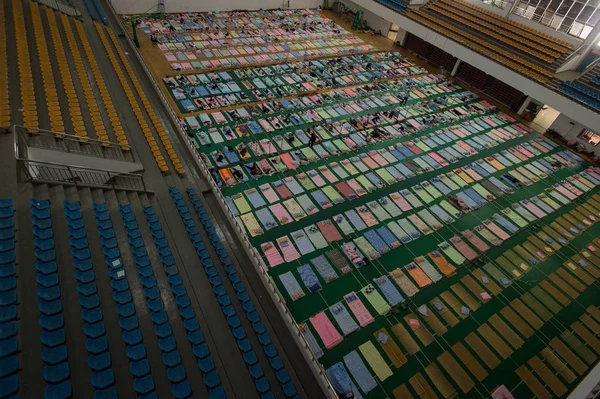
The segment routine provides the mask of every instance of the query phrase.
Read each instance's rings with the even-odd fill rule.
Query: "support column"
[[[517,112],[520,116],[524,112],[531,102],[532,98],[529,96],[527,96],[526,99],[525,99]]]
[[[451,72],[450,76],[455,77],[457,73],[460,66],[462,62],[460,59],[457,59]]]
[[[405,30],[399,27],[396,38],[396,42],[399,46],[403,47],[405,46],[408,35],[408,32]]]

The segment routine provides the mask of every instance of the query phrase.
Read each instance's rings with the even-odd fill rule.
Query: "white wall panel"
[[[323,0],[164,0],[165,4],[165,11],[169,13],[182,12],[241,10],[273,9],[278,8],[315,8],[323,4]],[[110,0],[119,14],[133,14],[151,12],[155,11],[159,0]]]

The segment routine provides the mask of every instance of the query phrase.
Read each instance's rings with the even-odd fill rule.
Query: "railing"
[[[206,164],[195,148],[192,140],[182,128],[179,123],[179,118],[172,109],[138,50],[129,35],[125,33],[125,37],[133,53],[144,70],[164,108],[168,112],[174,127],[179,133],[191,153],[195,158],[205,178],[209,183],[213,192],[233,227],[236,236],[241,242],[247,255],[266,287],[269,295],[286,321],[286,325],[303,354],[325,394],[332,399],[338,398],[337,393],[326,376],[324,369],[312,352],[308,343],[302,334],[298,325],[292,316],[283,297],[270,276],[267,272],[268,268],[249,240],[244,229],[237,221],[219,188],[212,177]],[[126,32],[118,15],[111,2],[107,0],[106,5],[115,20],[119,21],[120,29]]]
[[[38,148],[60,151],[71,153],[129,162],[136,162],[133,152],[129,149],[125,151],[121,145],[116,143],[96,140],[91,138],[83,138],[78,136],[38,129],[33,133],[29,133],[27,128],[15,125],[13,127],[15,147],[21,150],[27,147]],[[20,153],[19,157],[25,157],[25,153]]]
[[[70,16],[77,17],[81,17],[81,12],[76,8],[72,5],[68,3],[61,0],[35,0],[39,3],[47,6],[63,13]]]
[[[65,165],[48,162],[40,162],[17,158],[17,168],[20,173],[19,178],[32,181],[52,183],[53,182],[78,186],[119,189],[142,192],[148,192],[145,182],[142,175],[130,173],[117,173],[105,170],[88,168],[70,165]]]

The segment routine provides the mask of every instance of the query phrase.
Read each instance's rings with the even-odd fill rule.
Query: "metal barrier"
[[[27,147],[40,148],[103,158],[131,162],[136,162],[134,154],[130,149],[124,150],[122,145],[117,143],[102,141],[90,138],[83,138],[78,136],[50,131],[36,128],[35,133],[31,133],[30,129],[22,126],[14,125],[13,127],[15,146],[19,150],[18,157],[25,157],[26,153],[21,152]]]
[[[148,192],[144,179],[141,174],[125,173],[117,173],[105,170],[88,168],[71,165],[66,165],[54,163],[33,161],[21,158],[17,158],[17,169],[19,172],[19,177],[31,181],[51,183],[69,184],[79,186],[117,189],[142,192]]]
[[[63,13],[70,16],[77,17],[81,17],[81,12],[77,8],[70,4],[61,0],[34,0],[43,5],[47,6]]]
[[[246,236],[245,231],[237,221],[219,188],[212,177],[206,164],[195,148],[193,141],[182,128],[179,122],[179,118],[173,110],[157,83],[134,43],[132,41],[110,1],[106,1],[107,6],[114,18],[118,21],[131,50],[143,68],[161,101],[165,110],[167,110],[173,125],[185,142],[189,150],[194,156],[205,178],[209,183],[213,192],[233,227],[237,237],[243,244],[246,253],[265,284],[271,298],[278,307],[281,313],[287,321],[287,326],[298,345],[301,349],[313,372],[319,381],[324,393],[333,399],[337,399],[338,395],[327,378],[324,369],[312,352],[299,327],[287,307],[286,303],[271,277],[267,272],[267,267],[260,256]]]

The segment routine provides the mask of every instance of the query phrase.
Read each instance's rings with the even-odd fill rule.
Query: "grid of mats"
[[[407,74],[337,82],[326,80],[304,95],[283,99],[252,98],[253,104],[215,103],[206,111],[185,119],[188,130],[231,206],[232,211],[257,250],[311,348],[338,393],[352,390],[357,397],[484,397],[512,392],[517,397],[564,395],[597,361],[597,296],[600,259],[595,254],[600,242],[594,242],[600,210],[600,174],[580,159],[442,77],[407,68]],[[273,69],[242,89],[233,70],[218,74],[219,84],[234,81],[246,96],[256,89],[273,90],[263,78],[280,78],[281,70]],[[172,78],[187,100],[199,107],[192,86],[214,81],[211,74]],[[376,64],[383,58],[373,58],[368,72],[384,70]],[[259,93],[267,98],[285,97],[274,91]],[[312,147],[308,141],[311,131],[320,138]],[[359,70],[345,74],[359,76]]]
[[[321,16],[313,10],[294,10],[272,11],[268,10],[263,12],[248,12],[230,16],[210,14],[171,14],[162,20],[137,18],[137,26],[144,34],[154,34],[159,48],[173,69],[185,71],[220,68],[288,61],[292,60],[354,52],[375,50],[372,46],[363,43],[362,39],[353,36],[332,21]]]

